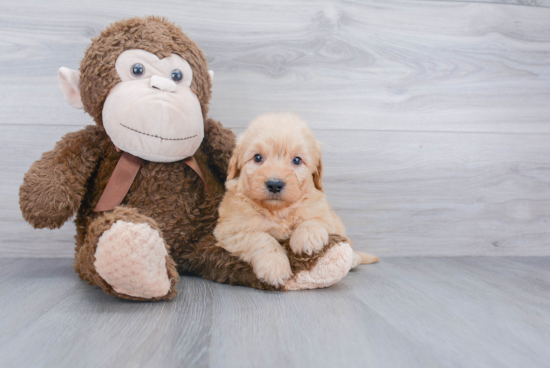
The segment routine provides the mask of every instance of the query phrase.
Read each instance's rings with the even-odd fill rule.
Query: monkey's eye
[[[302,159],[299,157],[295,157],[292,162],[293,164],[298,166],[299,165],[302,163]]]
[[[144,74],[145,70],[145,69],[143,65],[139,63],[137,63],[133,65],[131,70],[133,75],[137,77],[141,77]]]
[[[254,161],[257,163],[258,163],[262,162],[263,158],[260,154],[256,154],[254,157]]]
[[[171,72],[171,79],[175,82],[177,83],[181,81],[183,77],[183,75],[181,71],[177,69],[176,69]]]

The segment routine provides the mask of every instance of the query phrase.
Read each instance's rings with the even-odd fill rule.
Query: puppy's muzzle
[[[266,181],[266,186],[269,192],[274,193],[280,193],[283,189],[286,183],[282,180],[277,178],[273,178]]]

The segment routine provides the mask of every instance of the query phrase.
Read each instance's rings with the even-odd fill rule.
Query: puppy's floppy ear
[[[313,174],[313,181],[316,189],[320,190],[321,191],[323,190],[322,185],[322,174],[323,168],[322,163],[322,159],[319,159],[318,165],[315,172]]]
[[[227,180],[231,180],[239,176],[240,174],[240,161],[239,156],[240,158],[242,149],[239,144],[237,144],[228,165],[228,173],[226,181]]]

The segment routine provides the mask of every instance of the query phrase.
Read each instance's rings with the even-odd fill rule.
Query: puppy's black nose
[[[270,179],[267,181],[266,182],[266,186],[269,192],[276,193],[278,193],[282,191],[285,185],[284,181],[276,178],[274,179]]]

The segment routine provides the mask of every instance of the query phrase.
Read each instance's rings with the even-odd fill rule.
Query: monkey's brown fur
[[[176,293],[175,286],[179,273],[189,272],[219,282],[244,285],[262,289],[274,289],[256,278],[250,266],[216,246],[212,234],[218,215],[218,207],[223,195],[228,162],[235,143],[235,135],[219,123],[206,118],[211,91],[206,59],[198,46],[183,33],[180,28],[162,18],[149,17],[124,20],[110,26],[93,40],[81,63],[81,85],[80,90],[85,111],[94,118],[96,125],[68,134],[50,151],[43,154],[41,159],[34,163],[25,176],[20,191],[20,205],[24,218],[36,228],[58,228],[76,212],[76,250],[75,269],[82,278],[91,284],[100,286],[107,293],[128,299],[139,300],[143,299],[117,293],[108,283],[101,278],[94,267],[95,255],[99,237],[118,220],[136,223],[146,223],[153,229],[159,231],[168,248],[167,269],[169,278],[173,281],[169,293],[165,296],[146,300],[171,299]],[[107,94],[120,80],[115,69],[115,61],[122,52],[131,49],[142,49],[156,54],[160,59],[176,53],[189,62],[194,72],[191,88],[198,96],[205,119],[205,137],[195,157],[204,174],[209,191],[205,191],[203,182],[184,162],[163,163],[144,161],[122,205],[109,212],[99,213],[93,211],[121,155],[116,149],[103,127],[102,110]],[[298,257],[289,252],[294,271],[311,269],[326,250],[342,239],[333,237],[325,250],[311,257]]]

